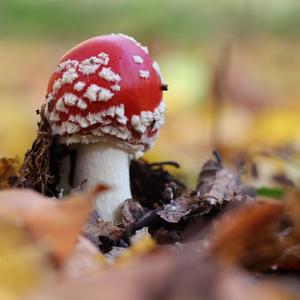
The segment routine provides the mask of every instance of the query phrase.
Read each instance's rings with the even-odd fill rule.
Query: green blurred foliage
[[[76,40],[90,36],[112,32],[126,32],[140,38],[145,37],[149,39],[158,37],[173,41],[193,43],[193,39],[218,37],[233,33],[249,34],[265,32],[279,34],[285,36],[296,36],[300,30],[300,2],[295,0],[255,1],[229,0],[225,1],[189,0],[182,1],[178,0],[147,0],[143,1],[137,0],[88,0],[84,1],[76,0],[0,0],[0,21],[1,35],[12,35],[18,37],[42,36],[48,38]]]
[[[281,199],[284,197],[284,190],[281,188],[262,187],[261,187],[259,188],[257,188],[256,191],[257,196],[268,197],[270,198]]]

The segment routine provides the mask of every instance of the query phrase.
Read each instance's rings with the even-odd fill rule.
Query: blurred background
[[[193,183],[203,161],[207,159],[216,147],[224,158],[239,161],[245,152],[287,150],[294,154],[300,151],[300,0],[151,0],[147,1],[133,0],[63,0],[0,0],[0,155],[8,157],[18,156],[22,160],[25,152],[30,146],[36,134],[37,117],[35,111],[45,100],[47,82],[61,56],[75,44],[96,35],[121,32],[132,36],[148,47],[153,58],[159,62],[169,88],[165,95],[168,108],[166,124],[156,145],[146,156],[151,161],[171,160],[179,162],[181,166],[180,173],[189,184]]]

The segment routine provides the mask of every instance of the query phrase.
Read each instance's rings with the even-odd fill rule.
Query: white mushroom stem
[[[116,223],[120,221],[120,208],[122,203],[131,196],[129,170],[129,154],[125,151],[115,147],[111,144],[100,142],[96,143],[84,145],[85,144],[79,145],[76,160],[76,167],[74,181],[76,187],[86,180],[86,187],[94,186],[99,183],[107,184],[110,188],[108,191],[99,195],[95,202],[95,207],[101,219]]]

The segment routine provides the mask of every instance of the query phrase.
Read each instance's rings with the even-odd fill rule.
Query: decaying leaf
[[[276,269],[291,270],[300,270],[300,216],[300,194],[299,190],[292,189],[294,190],[290,190],[285,202],[285,208],[286,220],[287,224],[279,234],[279,238],[283,240],[285,246],[283,249],[281,256],[276,264]]]
[[[248,268],[256,270],[264,270],[269,269],[271,265],[275,264],[282,252],[282,247],[281,242],[275,234],[279,224],[280,216],[283,214],[284,208],[282,204],[277,202],[266,202],[262,201],[235,210],[224,215],[217,223],[215,227],[210,249],[211,253],[219,257],[223,260],[230,263],[242,265]]]
[[[170,203],[164,205],[162,209],[157,211],[157,214],[164,220],[170,223],[177,223],[183,219],[187,219],[189,215],[203,215],[207,214],[212,210],[218,209],[229,202],[245,201],[251,198],[243,193],[237,176],[233,175],[229,170],[223,168],[220,162],[216,160],[210,160],[205,163],[199,175],[197,186],[195,190],[191,193],[185,193],[179,197],[170,199]]]
[[[152,163],[152,164],[140,159],[141,160],[133,160],[130,166],[131,188],[134,199],[138,201],[143,206],[151,209],[155,208],[163,203],[162,194],[165,189],[166,184],[171,182],[175,182],[178,187],[178,195],[186,189],[184,184],[164,169],[164,166],[169,165],[179,168],[178,163],[170,162]]]
[[[63,156],[66,151],[66,147],[57,143],[51,132],[49,124],[44,115],[44,107],[43,105],[39,113],[41,118],[38,127],[37,137],[33,143],[31,149],[27,151],[23,164],[20,169],[20,175],[13,186],[15,187],[30,188],[48,196],[58,196],[59,192],[57,188],[59,181],[61,163]]]
[[[157,215],[161,217],[164,220],[170,223],[177,223],[185,216],[189,214],[192,210],[192,206],[193,196],[184,194],[186,195],[184,195],[176,199],[171,201],[170,203],[165,205],[162,209],[157,211]]]
[[[198,178],[197,186],[195,192],[198,197],[214,206],[223,205],[227,203],[225,202],[243,201],[251,200],[253,196],[253,192],[250,187],[248,188],[243,185],[240,180],[239,176],[234,174],[230,171],[222,166],[222,163],[217,159],[215,160],[208,160],[203,166]]]
[[[128,246],[129,244],[122,240],[124,233],[124,229],[119,226],[115,225],[111,222],[101,220],[98,215],[94,210],[88,221],[85,225],[83,231],[84,235],[97,247],[103,252],[105,253],[111,250],[115,246]]]
[[[240,265],[248,269],[257,271],[280,270],[300,270],[300,224],[299,220],[300,212],[300,193],[294,190],[289,192],[287,198],[281,202],[275,201],[260,201],[241,207],[226,214],[215,224],[212,237],[210,250],[212,255],[216,255],[224,261]]]
[[[146,213],[145,210],[140,203],[133,199],[128,199],[123,203],[122,208],[122,224],[125,226],[129,226],[132,224],[133,224],[142,218],[145,214]]]
[[[92,201],[97,194],[106,190],[106,186],[100,185],[85,194],[73,197],[68,197],[60,201],[53,199],[47,198],[35,192],[28,190],[9,190],[0,192],[0,218],[5,219],[22,224],[36,240],[41,241],[48,246],[53,257],[58,263],[62,263],[66,258],[74,247],[77,238],[81,231],[83,226],[91,212],[93,206]]]

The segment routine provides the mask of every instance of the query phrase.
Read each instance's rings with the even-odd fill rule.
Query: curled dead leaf
[[[133,224],[142,218],[145,214],[145,210],[140,203],[133,199],[127,199],[122,205],[122,224],[125,226],[129,226],[132,224]]]
[[[284,207],[282,203],[276,202],[269,202],[261,201],[234,210],[226,214],[216,223],[211,241],[210,251],[212,255],[216,255],[223,261],[244,266],[251,269],[258,270],[265,270],[275,263],[282,253],[282,244],[280,240],[275,234],[280,218],[284,211]]]

